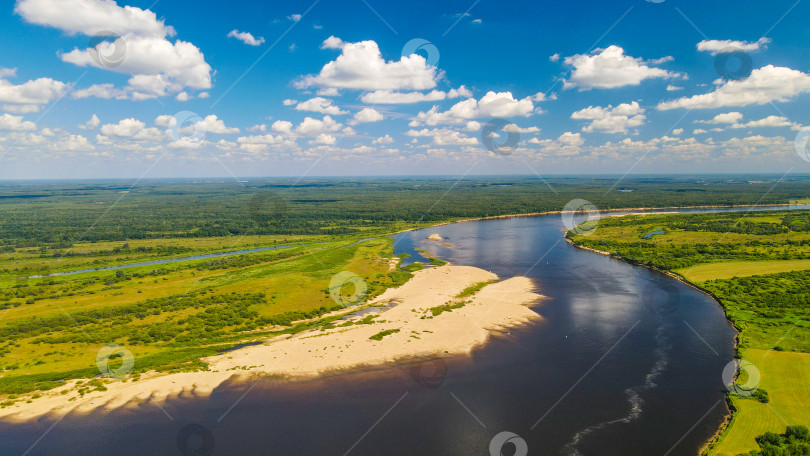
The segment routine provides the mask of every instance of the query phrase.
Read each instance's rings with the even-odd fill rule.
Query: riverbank
[[[771,204],[752,204],[730,205],[704,205],[682,206],[656,207],[640,207],[622,208],[598,209],[598,212],[603,213],[634,211],[667,211],[685,209],[713,209],[749,207],[778,207],[794,205],[794,203]],[[430,226],[432,227],[449,225],[456,223],[486,220],[493,220],[523,217],[532,217],[550,215],[560,215],[569,211],[547,211],[543,212],[504,214],[502,215],[462,219],[438,223]],[[420,227],[416,228],[411,228],[397,232],[400,233],[426,228],[427,227]],[[665,213],[663,212],[657,212],[653,213],[645,212],[646,214]]]
[[[638,262],[626,257],[610,252],[596,249],[575,243],[566,234],[565,238],[568,243],[577,248],[613,258],[635,266],[640,266],[666,275],[682,283],[703,293],[711,298],[723,309],[726,319],[735,331],[734,348],[736,353],[739,345],[740,330],[733,321],[729,318],[725,307],[719,298],[711,292],[691,282],[682,276],[674,272],[656,267],[656,266]],[[716,444],[735,418],[736,409],[727,396],[725,403],[727,408],[727,413],[723,422],[708,441],[700,448],[699,455],[706,455],[711,448]]]
[[[107,391],[89,391],[81,397],[75,392],[80,385],[73,380],[58,388],[43,393],[30,403],[20,403],[0,410],[0,418],[19,421],[35,419],[44,415],[61,416],[71,412],[86,413],[99,408],[108,409],[136,406],[145,401],[160,403],[184,393],[207,395],[225,382],[253,379],[262,375],[270,375],[294,380],[354,368],[386,365],[419,357],[468,355],[474,349],[486,343],[491,334],[541,319],[540,315],[528,308],[542,299],[529,278],[515,277],[501,281],[495,274],[475,267],[446,265],[417,271],[413,278],[398,288],[392,288],[368,303],[385,308],[376,315],[368,313],[336,322],[331,328],[275,337],[259,345],[251,346],[206,359],[209,371],[163,375],[154,373],[143,374],[137,381],[106,380],[104,386]]]

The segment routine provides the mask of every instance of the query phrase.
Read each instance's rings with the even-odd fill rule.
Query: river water
[[[467,359],[431,360],[342,373],[310,381],[291,383],[266,378],[255,383],[221,386],[209,398],[190,393],[172,400],[162,408],[144,402],[131,410],[97,411],[88,415],[71,414],[59,421],[45,418],[33,424],[0,423],[0,454],[5,455],[363,455],[491,455],[490,445],[501,432],[510,432],[511,440],[501,447],[502,455],[553,455],[658,456],[694,455],[727,416],[721,371],[733,357],[734,332],[717,303],[703,293],[661,274],[571,246],[562,239],[564,226],[559,214],[460,223],[397,234],[396,249],[418,259],[416,248],[428,250],[454,263],[485,268],[504,278],[519,275],[531,277],[544,299],[533,308],[544,318],[529,326],[495,334],[491,342]],[[444,238],[443,242],[425,241],[434,232]]]

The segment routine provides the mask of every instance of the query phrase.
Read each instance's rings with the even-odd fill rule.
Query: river
[[[534,308],[544,319],[523,328],[495,334],[491,342],[467,359],[450,359],[342,373],[294,384],[268,378],[248,385],[222,385],[209,398],[188,394],[171,401],[163,408],[143,403],[130,410],[97,411],[89,415],[70,414],[60,421],[46,418],[31,424],[0,423],[0,455],[282,455],[488,455],[493,437],[505,431],[518,435],[503,447],[505,456],[524,442],[529,455],[693,456],[729,414],[724,401],[722,369],[732,359],[735,333],[718,304],[705,294],[662,274],[570,246],[564,239],[560,214],[458,223],[398,234],[395,248],[418,259],[416,248],[429,250],[454,263],[482,267],[504,278],[522,274],[533,279],[539,292],[547,297]],[[424,241],[433,232],[445,239],[441,242]]]

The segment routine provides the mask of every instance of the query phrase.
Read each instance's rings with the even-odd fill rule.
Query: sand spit
[[[447,265],[417,271],[412,279],[400,287],[388,290],[370,303],[389,307],[378,315],[371,324],[358,324],[273,338],[260,345],[251,346],[207,359],[211,371],[163,375],[151,373],[142,375],[138,381],[111,381],[106,384],[108,391],[87,393],[83,398],[76,398],[75,381],[45,393],[31,403],[21,403],[0,410],[0,418],[19,421],[29,420],[48,414],[59,416],[72,412],[88,412],[101,407],[108,409],[137,405],[145,401],[163,402],[184,393],[206,395],[225,382],[256,377],[260,375],[277,375],[289,378],[308,378],[333,371],[366,366],[378,366],[427,355],[464,355],[486,342],[492,331],[500,331],[543,318],[528,307],[540,299],[530,278],[516,277],[501,281],[493,273],[474,267]],[[471,285],[486,281],[495,281],[471,296],[457,298],[460,292]],[[438,311],[437,306],[453,306],[452,310]],[[370,338],[381,333],[385,333],[379,341]],[[357,321],[370,314],[350,318]],[[67,394],[60,394],[64,390],[72,390]]]

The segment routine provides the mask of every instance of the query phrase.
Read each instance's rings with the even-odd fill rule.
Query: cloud
[[[223,120],[218,119],[216,115],[208,115],[203,120],[199,121],[192,127],[187,127],[194,131],[204,131],[208,133],[221,134],[228,134],[239,133],[240,129],[235,127],[232,128],[225,125]]]
[[[4,79],[0,79],[0,102],[4,103],[13,104],[33,105],[46,104],[62,95],[67,87],[65,83],[48,78],[38,78],[40,79],[31,80],[19,85],[15,85]]]
[[[643,80],[658,78],[672,78],[680,75],[665,70],[647,65],[670,60],[670,57],[651,62],[645,62],[641,59],[625,55],[623,48],[612,45],[602,50],[597,50],[590,54],[578,54],[564,58],[564,64],[574,67],[569,79],[565,81],[565,88],[578,87],[582,90],[588,90],[594,88],[615,88],[627,86],[638,86]]]
[[[503,131],[514,133],[535,133],[540,132],[540,128],[535,126],[523,128],[515,124],[508,124],[503,127]]]
[[[683,133],[684,129],[682,128],[676,128],[678,129],[673,129],[672,132],[673,135],[680,135]]]
[[[355,43],[346,43],[335,37],[331,37],[324,41],[322,47],[342,49],[341,55],[324,66],[318,74],[305,76],[294,84],[300,89],[316,86],[328,88],[368,90],[428,90],[435,87],[442,74],[436,67],[428,65],[423,57],[417,54],[402,57],[397,61],[386,62],[383,58],[376,42],[368,40]]]
[[[15,12],[31,23],[58,28],[71,35],[80,34],[91,35],[99,31],[106,30],[114,31],[120,35],[129,34],[151,37],[175,36],[174,28],[165,25],[162,20],[158,21],[155,13],[135,7],[128,6],[123,8],[119,7],[114,1],[108,0],[19,0],[15,6]]]
[[[169,128],[175,126],[178,120],[173,116],[169,115],[161,115],[156,118],[154,122],[156,126]]]
[[[294,22],[297,22],[301,20],[302,18],[302,14],[291,14],[291,15],[286,18]]]
[[[672,85],[667,85],[666,90],[667,91],[676,91],[683,90],[683,87],[676,86]]]
[[[94,48],[76,49],[60,55],[63,61],[79,66],[89,66],[130,75],[128,85],[124,90],[134,100],[147,99],[181,92],[185,89],[207,89],[211,87],[211,68],[205,60],[201,51],[191,43],[178,40],[172,43],[165,38],[176,35],[174,28],[166,25],[151,11],[129,6],[119,7],[113,0],[18,0],[14,10],[30,23],[57,28],[71,35],[80,34],[93,37],[101,31],[111,31],[121,38],[115,42],[101,41]],[[108,56],[119,52],[123,55],[114,65],[107,64],[98,56]]]
[[[301,135],[314,137],[322,133],[329,132],[333,132],[338,130],[343,126],[327,115],[321,120],[307,117],[295,128],[294,132]],[[276,129],[276,123],[273,124],[273,129]]]
[[[75,135],[71,134],[49,145],[49,149],[57,151],[86,151],[95,150],[95,146],[88,141],[87,138],[81,135]]]
[[[449,124],[459,124],[471,119],[498,117],[522,117],[529,116],[535,111],[531,96],[518,100],[514,98],[511,92],[502,92],[498,93],[490,91],[479,100],[472,98],[458,102],[447,111],[439,112],[437,106],[426,112],[419,112],[414,120],[416,124],[424,123],[428,125]]]
[[[361,102],[369,104],[409,104],[427,101],[439,101],[449,99],[462,97],[469,98],[473,96],[471,91],[462,85],[457,89],[452,89],[446,92],[435,90],[426,93],[422,92],[400,92],[384,90],[371,92],[364,94],[361,98]]]
[[[765,36],[755,42],[751,42],[730,40],[706,40],[700,41],[697,45],[697,51],[709,52],[712,55],[716,55],[720,53],[739,50],[746,52],[754,52],[766,49],[771,40]]]
[[[14,116],[10,114],[4,114],[0,116],[0,130],[7,131],[22,131],[35,130],[37,125],[32,122],[28,121],[23,121],[21,116]]]
[[[137,140],[158,140],[163,137],[163,133],[156,128],[152,127],[147,128],[144,122],[133,118],[127,118],[120,121],[116,124],[106,124],[101,127],[101,133],[105,136],[111,136],[123,138],[129,138]]]
[[[227,37],[232,37],[237,39],[248,45],[253,46],[258,46],[264,43],[265,41],[264,37],[255,38],[251,33],[247,32],[241,32],[235,29],[228,33]]]
[[[467,136],[460,132],[448,128],[434,129],[428,129],[427,128],[420,130],[409,130],[404,135],[416,138],[421,137],[431,137],[433,144],[446,146],[449,145],[463,145],[472,146],[480,144],[477,138]]]
[[[730,112],[718,114],[711,119],[707,120],[699,120],[694,123],[717,124],[734,124],[739,122],[743,118],[743,114],[739,112]]]
[[[709,109],[727,107],[739,107],[754,104],[761,105],[776,101],[783,102],[803,93],[810,92],[810,75],[788,68],[769,65],[753,70],[748,78],[740,80],[716,81],[719,86],[714,92],[662,102],[657,106],[657,110],[666,110],[682,108],[693,109]]]
[[[572,113],[571,118],[577,120],[591,120],[589,124],[582,128],[582,132],[590,132],[599,131],[607,133],[623,133],[627,132],[628,128],[635,127],[642,125],[645,119],[644,110],[636,101],[629,103],[623,103],[615,107],[610,105],[606,108],[589,106],[589,107]]]
[[[558,137],[557,141],[561,144],[565,146],[581,146],[586,141],[582,138],[580,133],[565,132],[560,136]]]
[[[380,121],[384,119],[384,115],[378,111],[372,108],[364,108],[355,114],[349,124],[355,125],[361,123],[367,123],[376,122]]]
[[[79,128],[85,130],[93,130],[99,126],[100,125],[100,121],[96,114],[93,114],[90,120],[88,120],[85,124],[81,125],[79,125]]]
[[[781,127],[794,126],[795,124],[791,122],[786,118],[781,116],[772,115],[765,118],[748,122],[743,124],[734,125],[730,128],[748,128],[771,127]]]
[[[95,84],[85,89],[76,90],[71,93],[71,96],[76,99],[91,97],[106,99],[127,99],[127,92],[124,90],[115,88],[112,84]]]
[[[310,145],[311,144],[332,145],[336,143],[336,137],[332,135],[326,134],[319,134],[314,140],[310,141]]]
[[[11,113],[22,114],[28,114],[32,113],[39,112],[40,108],[40,105],[26,104],[5,104],[1,106],[3,110]]]
[[[559,53],[552,54],[554,55],[549,56],[549,61],[552,62],[558,62],[560,58],[561,57]]]
[[[341,115],[348,114],[348,111],[341,110],[338,106],[332,104],[333,100],[320,97],[315,97],[308,100],[298,103],[295,109],[299,111],[304,111],[315,112],[332,115]]]
[[[16,77],[17,68],[0,68],[0,78],[3,78]]]
[[[390,144],[394,142],[393,138],[388,134],[385,135],[385,136],[377,138],[372,141],[372,144]]]

